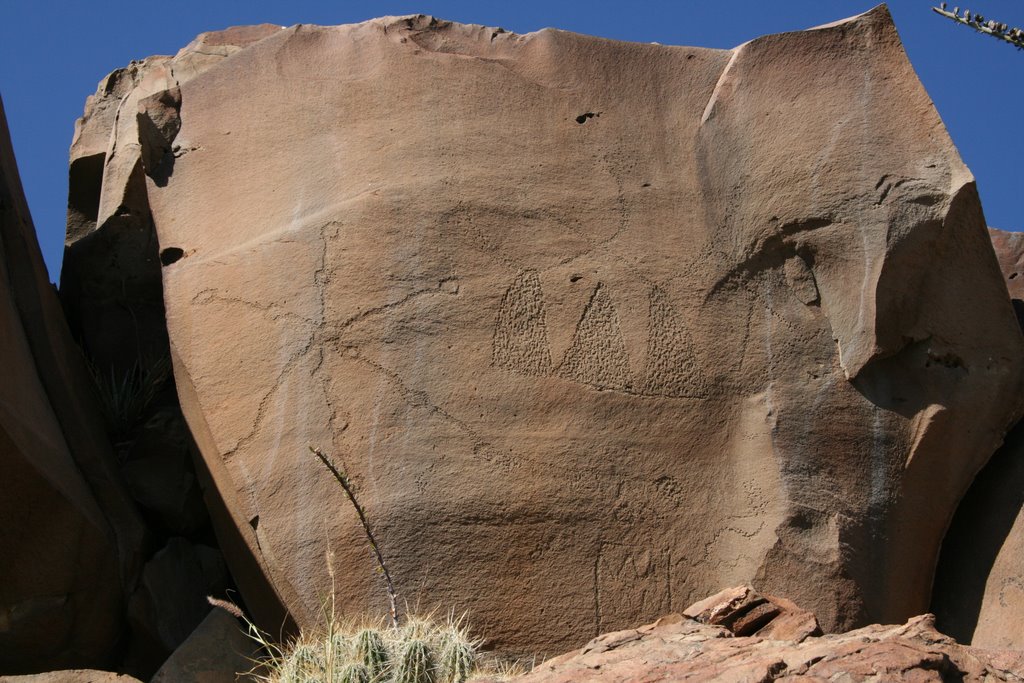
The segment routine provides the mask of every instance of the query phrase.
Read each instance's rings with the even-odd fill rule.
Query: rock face
[[[259,653],[255,642],[247,636],[236,618],[218,608],[209,612],[197,628],[171,656],[154,676],[149,683],[182,683],[186,681],[198,683],[255,683],[257,678],[241,675],[253,669]]]
[[[539,665],[529,674],[516,680],[525,683],[573,683],[581,681],[665,683],[684,680],[747,681],[922,681],[1024,681],[1024,656],[1020,652],[994,651],[965,647],[936,631],[932,615],[918,616],[899,626],[874,625],[847,633],[824,637],[739,636],[728,627],[713,624],[706,618],[675,614],[643,627],[601,635],[582,648]],[[718,603],[719,610],[709,609],[712,614],[736,617],[731,600],[722,601],[715,595],[704,603]],[[732,598],[742,593],[748,601],[755,594],[747,588],[729,590]],[[758,596],[762,603],[780,610],[788,609]]]
[[[169,338],[182,407],[234,532],[259,567],[233,571],[251,605],[264,579],[300,624],[314,625],[332,585],[327,555],[332,552],[337,598],[344,611],[384,610],[384,591],[354,512],[337,485],[308,454],[308,444],[324,448],[352,478],[403,601],[464,611],[504,651],[553,651],[590,635],[656,618],[724,585],[747,581],[812,608],[827,631],[925,612],[939,544],[959,498],[1021,411],[1022,342],[984,226],[975,187],[905,56],[885,7],[847,21],[720,50],[621,43],[551,30],[524,35],[414,16],[346,26],[279,29],[188,75],[175,65],[193,54],[141,65],[135,89],[92,100],[92,112],[107,111],[118,97],[124,112],[114,143],[123,152],[95,190],[100,217],[145,170],[145,198],[158,237]]]
[[[115,385],[132,380],[153,390],[152,399],[107,427],[117,445],[121,473],[135,502],[147,513],[155,538],[149,548],[150,556],[173,543],[178,558],[204,552],[212,516],[221,543],[235,554],[234,574],[244,581],[250,574],[250,604],[275,631],[285,620],[273,590],[263,588],[258,568],[249,571],[243,560],[249,551],[236,537],[238,533],[204,467],[192,468],[192,439],[181,415],[173,381],[162,381],[171,366],[161,281],[161,261],[147,195],[145,171],[159,161],[178,128],[179,85],[255,41],[282,29],[264,24],[201,35],[175,56],[151,57],[115,71],[101,81],[96,94],[87,100],[83,117],[77,122],[70,152],[68,227],[60,294],[70,328],[98,374]],[[207,582],[175,582],[177,593],[165,583],[152,584],[144,577],[131,599],[130,620],[134,628],[125,665],[140,677],[146,679],[199,623],[208,607],[199,591],[208,589]],[[162,576],[167,562],[152,556],[144,574]],[[159,605],[174,605],[170,619],[153,611]],[[183,551],[180,537],[196,545]],[[175,576],[199,576],[191,569]]]
[[[137,679],[130,676],[106,671],[92,670],[61,670],[59,671],[51,671],[39,674],[19,676],[0,676],[0,683],[142,683]]]
[[[984,647],[1012,648],[1024,650],[1024,423],[1018,423],[978,476],[960,505],[944,542],[934,588],[933,607],[939,628],[962,642]],[[1024,235],[990,229],[993,244],[1015,309],[1024,325]]]
[[[1004,275],[1008,291],[1021,324],[1024,328],[1024,233],[1018,232],[1010,232],[989,228],[990,236],[1002,271]]]
[[[45,270],[17,172],[6,121],[0,105],[0,368],[0,472],[0,645],[0,673],[18,673],[58,667],[105,665],[121,637],[124,597],[141,565],[139,551],[144,534],[142,525],[117,475],[113,453],[102,426],[91,382],[76,346],[72,341]]]

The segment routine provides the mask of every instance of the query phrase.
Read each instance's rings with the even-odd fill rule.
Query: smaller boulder
[[[168,659],[152,678],[150,683],[180,683],[186,681],[197,683],[233,683],[237,680],[249,680],[245,674],[255,666],[257,644],[243,633],[240,624],[235,617],[220,609],[213,609],[187,639]]]
[[[77,669],[75,670],[61,670],[29,675],[13,676],[0,676],[0,683],[141,683],[139,680],[128,675],[105,671]]]

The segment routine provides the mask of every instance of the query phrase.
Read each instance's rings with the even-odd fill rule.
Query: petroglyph
[[[666,294],[658,287],[651,289],[648,352],[644,381],[642,387],[642,393],[675,397],[700,397],[705,395],[706,381],[696,362],[693,342],[678,313],[671,305]]]
[[[550,374],[552,366],[547,336],[543,295],[537,271],[527,270],[521,273],[505,293],[499,310],[493,339],[492,364],[520,374],[545,376]]]
[[[669,556],[666,550],[653,549],[640,544],[621,544],[610,542],[602,542],[595,560],[594,579],[594,600],[595,626],[599,632],[614,628],[621,628],[640,619],[642,614],[665,614],[670,608],[666,586],[669,580]]]
[[[629,363],[618,315],[610,296],[603,284],[598,283],[590,300],[577,326],[575,334],[559,368],[560,376],[603,389],[629,390],[631,386]]]
[[[537,270],[523,270],[509,287],[502,298],[493,336],[492,364],[515,373],[530,376],[557,376],[600,389],[611,389],[633,394],[677,398],[703,398],[707,396],[707,379],[699,367],[692,337],[686,329],[682,317],[671,304],[666,293],[656,285],[650,289],[647,357],[642,382],[634,383],[618,312],[608,288],[599,281],[582,313],[571,342],[560,363],[553,367],[549,345],[543,290]]]

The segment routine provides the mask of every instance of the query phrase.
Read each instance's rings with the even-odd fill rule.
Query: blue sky
[[[427,0],[402,1],[296,0],[277,2],[258,0],[93,1],[1,0],[0,5],[0,86],[23,182],[52,280],[57,280],[62,251],[67,185],[67,154],[75,121],[102,76],[132,60],[155,54],[173,54],[200,32],[235,25],[268,22],[282,25],[351,23],[382,15],[424,13],[455,21],[499,26],[522,34],[548,26],[622,40],[728,48],[762,34],[801,29],[865,11],[877,3],[867,0],[811,0],[712,2],[611,2]],[[1023,230],[1021,165],[1024,158],[1024,52],[936,16],[924,0],[896,0],[889,4],[909,56],[968,165],[976,176],[989,225],[1010,230]],[[1024,3],[1020,0],[982,0],[965,5],[988,16],[1024,29]]]

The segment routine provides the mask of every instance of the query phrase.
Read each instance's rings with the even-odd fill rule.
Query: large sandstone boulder
[[[124,598],[140,568],[143,527],[120,480],[81,354],[70,338],[57,298],[49,282],[20,183],[5,117],[0,105],[0,371],[0,585],[0,673],[32,672],[50,668],[105,665],[117,647],[123,625]]]
[[[1020,422],[1008,434],[1004,443],[979,474],[961,503],[945,540],[936,577],[933,605],[940,629],[963,642],[985,647],[1024,649],[1024,422]],[[1024,233],[1011,233],[990,228],[990,233],[1012,302],[1024,326]]]
[[[156,537],[150,552],[162,547],[160,536],[186,535],[194,542],[204,543],[209,509],[222,547],[234,555],[233,574],[250,587],[250,603],[268,625],[288,622],[272,589],[264,588],[260,566],[246,560],[249,553],[200,459],[193,471],[191,437],[180,416],[173,381],[165,382],[161,370],[170,367],[158,245],[148,201],[144,171],[160,161],[177,129],[178,86],[253,42],[282,30],[279,26],[261,25],[202,34],[174,56],[151,57],[114,71],[100,82],[96,94],[87,99],[83,116],[76,124],[70,155],[67,241],[61,275],[60,295],[70,328],[98,374],[116,384],[133,382],[151,389],[152,396],[108,428],[117,444],[122,474],[135,501],[150,514]],[[143,581],[132,597],[132,621],[135,627],[129,658],[140,677],[147,677],[203,616],[187,608],[204,583],[180,585],[181,594]],[[177,627],[168,631],[149,605],[169,602],[186,606],[184,613],[193,612],[190,620],[170,619]],[[139,623],[139,613],[157,622]]]
[[[1022,342],[985,229],[975,187],[904,53],[885,7],[810,31],[761,38],[731,50],[628,44],[551,30],[524,35],[414,16],[336,27],[301,26],[272,31],[183,80],[163,62],[126,95],[137,115],[116,143],[147,173],[145,196],[159,241],[169,338],[182,407],[236,536],[260,569],[235,573],[252,605],[263,577],[300,624],[315,624],[332,589],[343,611],[384,610],[387,598],[357,518],[339,486],[308,453],[309,444],[325,449],[352,478],[403,602],[466,611],[499,650],[551,651],[598,633],[651,619],[726,585],[745,582],[812,608],[828,631],[925,612],[939,544],[958,500],[1021,411]],[[99,206],[118,194],[135,167],[102,178]]]
[[[139,358],[149,362],[166,352],[167,343],[156,237],[147,203],[141,139],[154,154],[162,154],[160,135],[173,135],[175,117],[163,119],[156,113],[152,116],[163,124],[158,129],[147,116],[141,130],[136,110],[141,106],[151,112],[174,112],[176,85],[212,66],[247,44],[281,28],[265,25],[201,35],[175,57],[154,56],[109,73],[99,84],[96,94],[87,99],[83,116],[77,121],[70,152],[68,214],[65,256],[61,272],[60,295],[72,330],[94,363],[103,370],[122,372]]]

